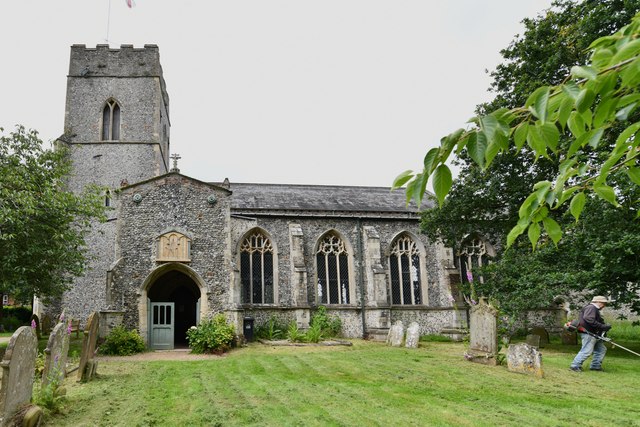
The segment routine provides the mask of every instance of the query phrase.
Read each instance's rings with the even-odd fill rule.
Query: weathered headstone
[[[539,350],[525,343],[520,343],[518,344],[510,345],[507,354],[507,362],[508,370],[512,372],[534,375],[540,378],[543,378],[542,356]]]
[[[389,331],[387,339],[387,344],[396,347],[401,347],[404,336],[404,327],[402,321],[398,319],[392,326]]]
[[[545,347],[545,345],[549,344],[550,340],[549,339],[549,334],[547,330],[543,327],[539,326],[533,327],[530,333],[532,335],[536,335],[540,337],[539,343],[539,347]]]
[[[15,333],[11,337],[0,366],[2,367],[2,377],[0,391],[0,425],[5,426],[16,411],[23,405],[30,403],[32,394],[34,376],[35,362],[37,351],[37,337],[35,332],[30,326],[24,326],[17,329]]]
[[[35,330],[38,340],[41,338],[41,327],[39,317],[35,313],[31,315],[30,324],[32,325],[32,329],[35,325]]]
[[[491,365],[496,365],[497,361],[496,357],[498,349],[497,330],[497,310],[486,302],[485,298],[481,298],[479,303],[471,307],[470,314],[470,350],[465,354],[465,358],[473,362]]]
[[[578,333],[565,330],[561,332],[561,341],[563,345],[577,345],[578,343],[577,334]]]
[[[405,347],[410,348],[418,348],[418,346],[420,335],[420,325],[416,322],[412,322],[407,329]]]
[[[58,323],[54,328],[49,338],[47,346],[45,349],[45,363],[42,378],[42,386],[44,388],[48,384],[53,381],[60,384],[66,376],[66,367],[70,335],[70,324]]]
[[[535,348],[539,348],[540,346],[541,337],[538,335],[533,335],[531,334],[526,336],[526,343],[531,346]]]
[[[49,314],[45,314],[43,318],[41,323],[41,327],[42,335],[46,336],[49,335],[54,325],[53,321],[50,315]]]
[[[78,372],[78,381],[88,381],[96,374],[97,364],[94,358],[95,354],[99,328],[99,318],[97,313],[93,311],[88,318],[84,333],[82,348]]]

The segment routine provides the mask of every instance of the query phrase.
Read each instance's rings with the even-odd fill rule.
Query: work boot
[[[605,370],[601,367],[595,368],[596,367],[591,367],[590,370],[593,371],[601,371],[601,372]]]
[[[582,368],[580,367],[570,367],[569,369],[574,372],[582,372]]]

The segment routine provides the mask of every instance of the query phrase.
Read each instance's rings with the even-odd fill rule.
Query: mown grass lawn
[[[464,343],[422,343],[418,350],[388,347],[380,343],[354,341],[353,347],[271,347],[258,344],[235,350],[225,356],[201,361],[160,361],[136,362],[124,360],[99,362],[99,379],[85,384],[75,383],[75,376],[66,380],[68,395],[61,414],[48,416],[46,426],[143,426],[148,425],[217,426],[397,426],[401,425],[520,426],[640,426],[640,359],[619,349],[610,350],[605,361],[606,372],[572,373],[567,368],[578,347],[551,346],[542,350],[546,378],[541,379],[508,372],[506,367],[491,367],[471,363],[463,359]],[[638,350],[639,345],[626,343]]]

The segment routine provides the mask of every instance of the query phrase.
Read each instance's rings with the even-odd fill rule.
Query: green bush
[[[306,338],[304,333],[300,331],[296,322],[292,321],[289,325],[289,327],[287,333],[287,339],[292,342],[304,342]]]
[[[0,324],[5,332],[13,332],[21,326],[29,324],[27,323],[29,322],[24,323],[19,320],[18,318],[12,316],[10,317],[4,317],[0,320]]]
[[[329,316],[324,306],[319,306],[316,311],[312,314],[310,326],[319,328],[320,334],[324,337],[335,337],[341,335],[342,325],[341,319],[336,316]]]
[[[224,314],[217,314],[212,319],[203,321],[200,325],[191,327],[187,332],[187,339],[192,352],[197,354],[208,353],[220,354],[230,349],[235,340],[235,330],[233,326],[228,324]]]
[[[115,326],[107,336],[104,342],[100,345],[99,350],[101,354],[110,355],[127,356],[145,351],[145,345],[143,340],[136,330],[128,330],[123,326]]]
[[[284,335],[287,328],[281,325],[278,320],[275,316],[271,316],[267,322],[261,325],[256,326],[255,333],[256,337],[260,339],[271,340],[275,340],[283,338]]]
[[[23,306],[3,306],[3,317],[13,317],[17,319],[20,323],[20,325],[27,325],[31,322],[32,311],[31,307]]]

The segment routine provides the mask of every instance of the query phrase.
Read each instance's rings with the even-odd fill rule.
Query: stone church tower
[[[83,45],[73,45],[71,49],[66,99],[64,133],[58,140],[70,148],[74,171],[68,183],[72,190],[78,192],[88,185],[95,184],[105,188],[104,200],[108,210],[109,220],[104,224],[98,224],[88,239],[88,247],[93,260],[88,271],[65,296],[63,303],[70,315],[85,318],[88,312],[102,310],[108,307],[105,274],[115,257],[117,195],[115,190],[130,183],[142,181],[168,172],[169,154],[169,102],[159,58],[159,51],[157,45],[145,45],[143,49],[124,44],[120,49],[112,49],[107,45],[99,45],[95,48],[87,48]]]

